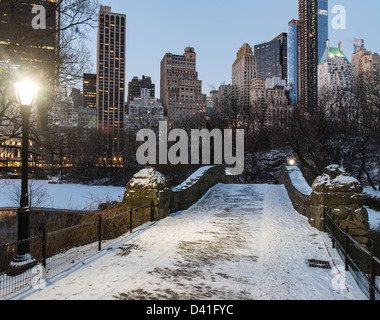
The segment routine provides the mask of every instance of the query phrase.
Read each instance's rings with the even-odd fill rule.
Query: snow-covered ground
[[[368,220],[371,230],[379,230],[380,232],[380,212],[367,207],[366,208],[368,212],[369,222]]]
[[[83,210],[96,210],[101,202],[121,200],[125,191],[125,187],[101,186],[90,186],[78,184],[51,184],[52,180],[31,180],[29,188],[32,194],[32,200],[39,198],[35,207],[40,207],[58,209]],[[21,180],[17,179],[0,179],[0,208],[14,207],[18,207],[19,203],[19,190],[21,187]]]
[[[374,188],[370,187],[364,187],[364,193],[366,193],[379,199],[380,199],[380,191],[376,191],[372,189]]]
[[[367,206],[367,209],[369,217],[369,223],[372,230],[379,230],[380,232],[380,212],[369,208]],[[364,187],[364,188],[363,192],[369,195],[377,198],[380,199],[380,191],[376,191],[372,189],[374,188],[368,187]]]
[[[12,299],[71,299],[109,300],[114,299],[171,299],[175,300],[186,299],[232,299],[263,299],[291,299],[314,300],[367,299],[358,287],[349,273],[344,271],[343,263],[326,235],[311,227],[306,219],[294,210],[283,185],[219,185],[213,188],[196,204],[186,211],[176,213],[151,225],[146,225],[130,234],[105,244],[103,250],[71,265],[68,269],[48,279],[39,290],[30,288],[16,295]],[[332,269],[311,268],[306,264],[306,259],[318,259],[330,262]]]

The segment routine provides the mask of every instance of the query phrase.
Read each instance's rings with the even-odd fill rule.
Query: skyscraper
[[[256,58],[257,68],[257,77],[263,79],[275,77],[278,77],[285,80],[287,79],[287,33],[282,33],[269,42],[264,43],[254,46],[254,54]]]
[[[237,96],[239,103],[246,105],[250,103],[250,80],[257,77],[257,70],[256,59],[253,53],[252,48],[249,44],[245,43],[239,50],[236,55],[236,59],[232,66],[232,86],[236,86],[237,90]]]
[[[318,93],[318,64],[326,48],[326,42],[328,39],[328,0],[299,0],[298,4],[299,8],[298,29],[298,44],[299,48],[298,63],[298,99],[299,103],[305,106],[310,112],[314,111],[317,105]]]
[[[329,41],[328,24],[328,0],[318,0],[318,64],[321,60],[323,55],[324,55],[326,48],[326,43],[328,39]]]
[[[207,103],[206,102],[206,94],[202,94],[202,81],[198,79],[198,73],[196,70],[196,54],[193,47],[187,47],[183,55],[177,55],[170,53],[165,54],[161,64],[160,98],[167,114],[169,128],[182,128],[187,126],[196,127],[205,127],[205,120]]]
[[[280,57],[280,62],[282,66],[282,79],[286,81],[287,81],[287,65],[288,65],[287,61],[288,59],[287,50],[288,34],[286,33],[280,33],[279,35],[272,40],[272,42],[277,41],[279,41],[281,50]]]
[[[288,84],[287,85],[289,89],[290,97],[292,104],[296,104],[298,100],[298,40],[298,20],[291,20],[288,25],[287,57],[287,62],[288,66],[287,71],[288,76],[287,77]]]
[[[112,159],[112,165],[117,165],[122,155],[122,145],[121,141],[124,128],[125,94],[125,86],[126,20],[125,14],[111,13],[111,7],[105,6],[100,6],[98,25],[97,64],[97,89],[96,93],[97,105],[98,130],[105,139],[103,143],[105,148],[105,153],[103,159],[109,164]]]

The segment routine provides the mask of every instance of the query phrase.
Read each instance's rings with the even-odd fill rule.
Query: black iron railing
[[[371,241],[368,242],[368,249],[364,246],[350,234],[347,227],[346,230],[342,230],[337,223],[337,219],[328,208],[324,208],[324,225],[325,231],[331,236],[332,245],[338,252],[345,264],[345,270],[350,272],[364,294],[371,300],[380,300],[380,259],[375,256],[376,249],[375,244]]]
[[[84,259],[90,254],[102,250],[102,241],[115,239],[129,232],[132,233],[133,229],[149,221],[153,222],[156,218],[156,211],[157,205],[151,204],[128,210],[112,216],[104,217],[100,214],[92,217],[90,221],[67,228],[51,232],[47,232],[46,227],[40,226],[39,235],[28,239],[7,244],[0,245],[0,297],[6,297],[32,285],[39,285],[43,273],[51,276],[63,270],[73,264]],[[27,260],[20,264],[13,262],[17,252],[17,246],[28,241],[31,249]]]

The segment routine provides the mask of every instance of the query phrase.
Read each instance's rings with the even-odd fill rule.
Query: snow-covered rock
[[[363,193],[363,188],[360,182],[356,179],[348,174],[342,166],[336,165],[330,165],[324,169],[322,175],[316,178],[312,186],[313,191],[311,195],[311,206],[310,211],[313,218],[320,221],[321,227],[323,227],[323,213],[325,207],[329,208],[342,230],[349,229],[349,233],[364,245],[368,242],[367,235],[371,232],[368,220],[368,212],[363,206],[363,202],[366,196]]]
[[[156,202],[158,197],[158,193],[168,189],[168,183],[166,179],[160,172],[155,169],[151,167],[146,167],[135,174],[126,186],[126,190],[125,192],[123,201],[128,204],[135,205],[143,205],[150,202],[152,200]]]
[[[358,180],[351,176],[346,172],[342,166],[338,165],[330,165],[324,169],[322,175],[316,178],[312,186],[313,191],[326,193],[327,192],[348,192],[361,193],[363,192],[363,188],[361,184]]]

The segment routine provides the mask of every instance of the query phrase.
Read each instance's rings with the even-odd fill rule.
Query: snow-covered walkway
[[[134,299],[194,299],[198,300],[241,299],[366,299],[355,283],[350,274],[334,267],[343,265],[335,250],[329,248],[329,240],[326,235],[309,226],[307,219],[296,212],[292,206],[285,189],[283,185],[225,185],[219,184],[213,188],[195,205],[187,210],[170,216],[152,225],[118,239],[103,250],[69,269],[47,280],[45,289],[39,290],[29,289],[13,298],[18,299]],[[317,259],[329,261],[333,269],[310,268],[306,263],[306,259]]]

